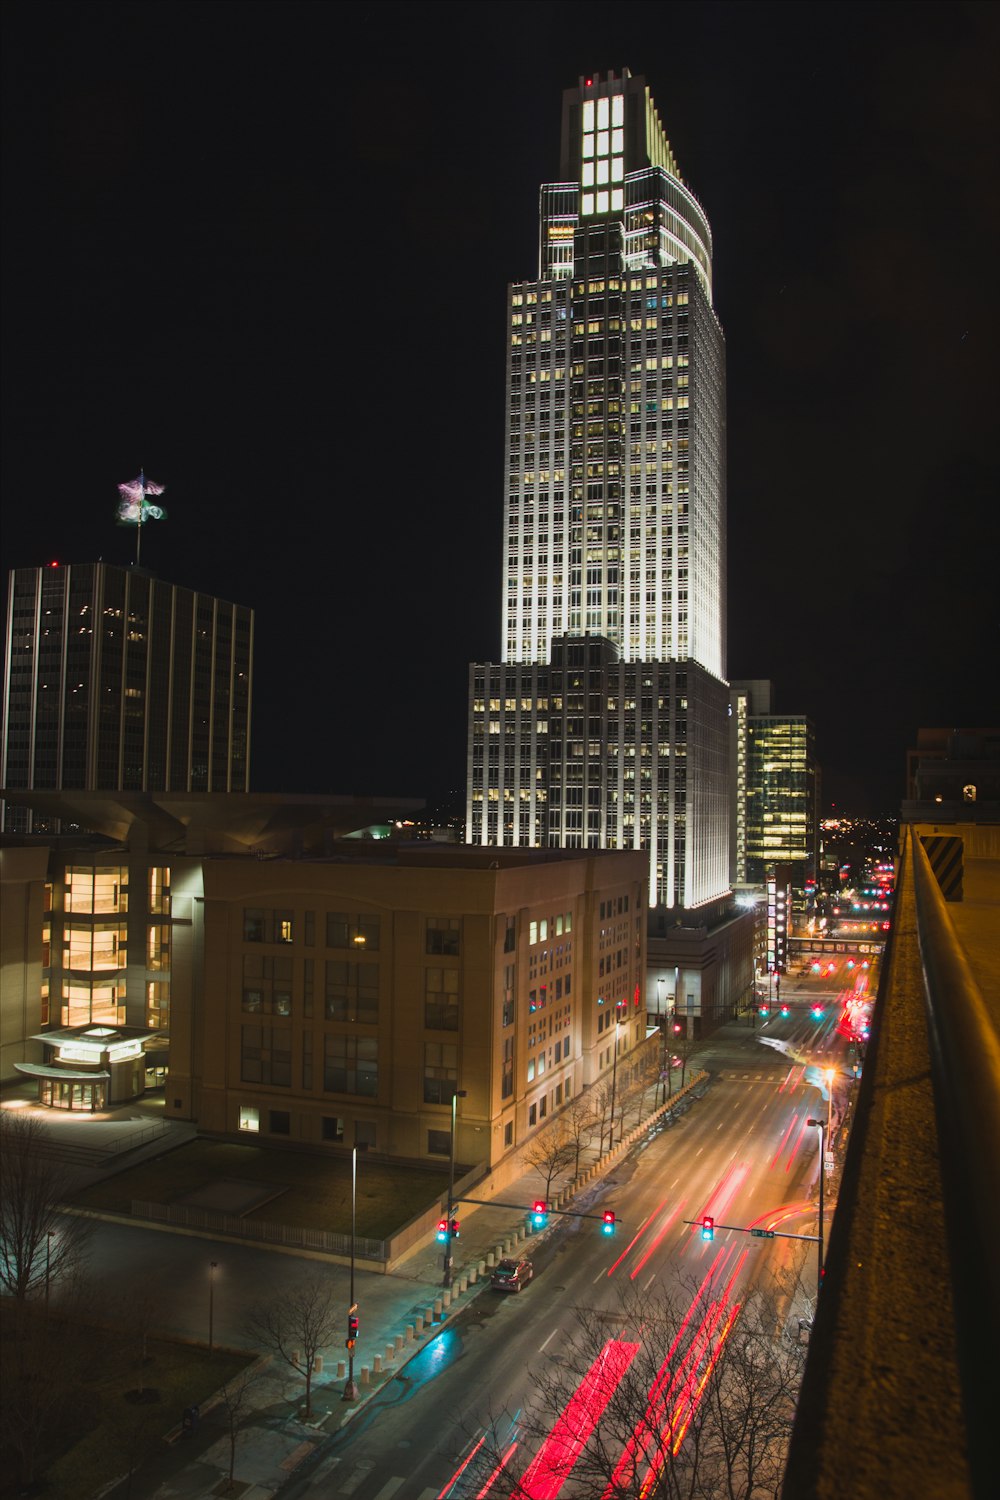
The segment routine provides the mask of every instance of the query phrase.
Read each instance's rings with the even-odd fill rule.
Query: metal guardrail
[[[824,1500],[847,1493],[869,1500],[909,1500],[916,1494],[991,1495],[995,1494],[995,1381],[990,1374],[991,1336],[1000,1321],[1000,1040],[957,936],[916,829],[903,829],[896,906],[852,1128],[784,1480],[783,1500]]]
[[[211,1234],[219,1234],[297,1249],[313,1250],[347,1258],[351,1255],[352,1235],[298,1226],[284,1225],[181,1204],[161,1204],[145,1200],[132,1200],[130,1210],[132,1217]],[[356,1235],[354,1243],[356,1258],[380,1262],[386,1261],[386,1242]]]
[[[996,1476],[996,1384],[984,1374],[990,1356],[983,1337],[1000,1330],[1000,1039],[959,941],[918,831],[910,826],[905,832],[913,871],[935,1099],[941,1145],[941,1167],[946,1209],[962,1392],[968,1428],[968,1454],[974,1485],[984,1493]]]

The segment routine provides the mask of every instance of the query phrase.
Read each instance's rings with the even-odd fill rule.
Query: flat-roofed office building
[[[8,790],[247,791],[249,778],[254,616],[251,610],[162,580],[143,570],[100,562],[15,569],[10,573],[5,645],[1,787]],[[46,831],[29,809],[0,803],[6,832]]]

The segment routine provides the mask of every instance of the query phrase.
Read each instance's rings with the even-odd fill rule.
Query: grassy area
[[[81,1191],[73,1201],[77,1206],[127,1214],[133,1198],[170,1204],[214,1182],[233,1180],[274,1187],[277,1195],[247,1216],[277,1223],[349,1233],[351,1226],[351,1160],[249,1145],[198,1140],[115,1174]],[[357,1234],[383,1240],[438,1198],[447,1187],[447,1171],[384,1165],[365,1156],[359,1158],[357,1182]]]
[[[80,1319],[43,1317],[38,1308],[19,1309],[5,1301],[0,1329],[0,1362],[6,1401],[10,1404],[8,1432],[33,1433],[34,1477],[47,1500],[83,1500],[141,1463],[145,1456],[162,1453],[165,1435],[179,1424],[184,1407],[205,1405],[211,1395],[254,1358],[245,1353],[206,1349],[149,1338],[143,1346],[136,1334]],[[19,1461],[11,1449],[4,1451],[0,1496],[16,1495]]]

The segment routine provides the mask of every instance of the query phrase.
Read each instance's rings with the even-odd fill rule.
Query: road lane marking
[[[644,1292],[648,1291],[656,1278],[656,1272],[652,1273],[642,1289]]]
[[[540,1347],[538,1352],[543,1352],[557,1331],[557,1328],[553,1328],[549,1335]]]
[[[391,1498],[400,1488],[406,1481],[404,1477],[398,1477],[394,1476],[387,1481],[378,1492],[373,1500],[391,1500]]]

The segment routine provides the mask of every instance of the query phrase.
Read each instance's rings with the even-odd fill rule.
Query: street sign
[[[770,1239],[775,1237],[775,1231],[761,1228],[751,1228],[749,1232],[753,1237],[768,1238]]]
[[[824,1153],[824,1169],[827,1175],[832,1174],[834,1167],[834,1157],[833,1153]]]

